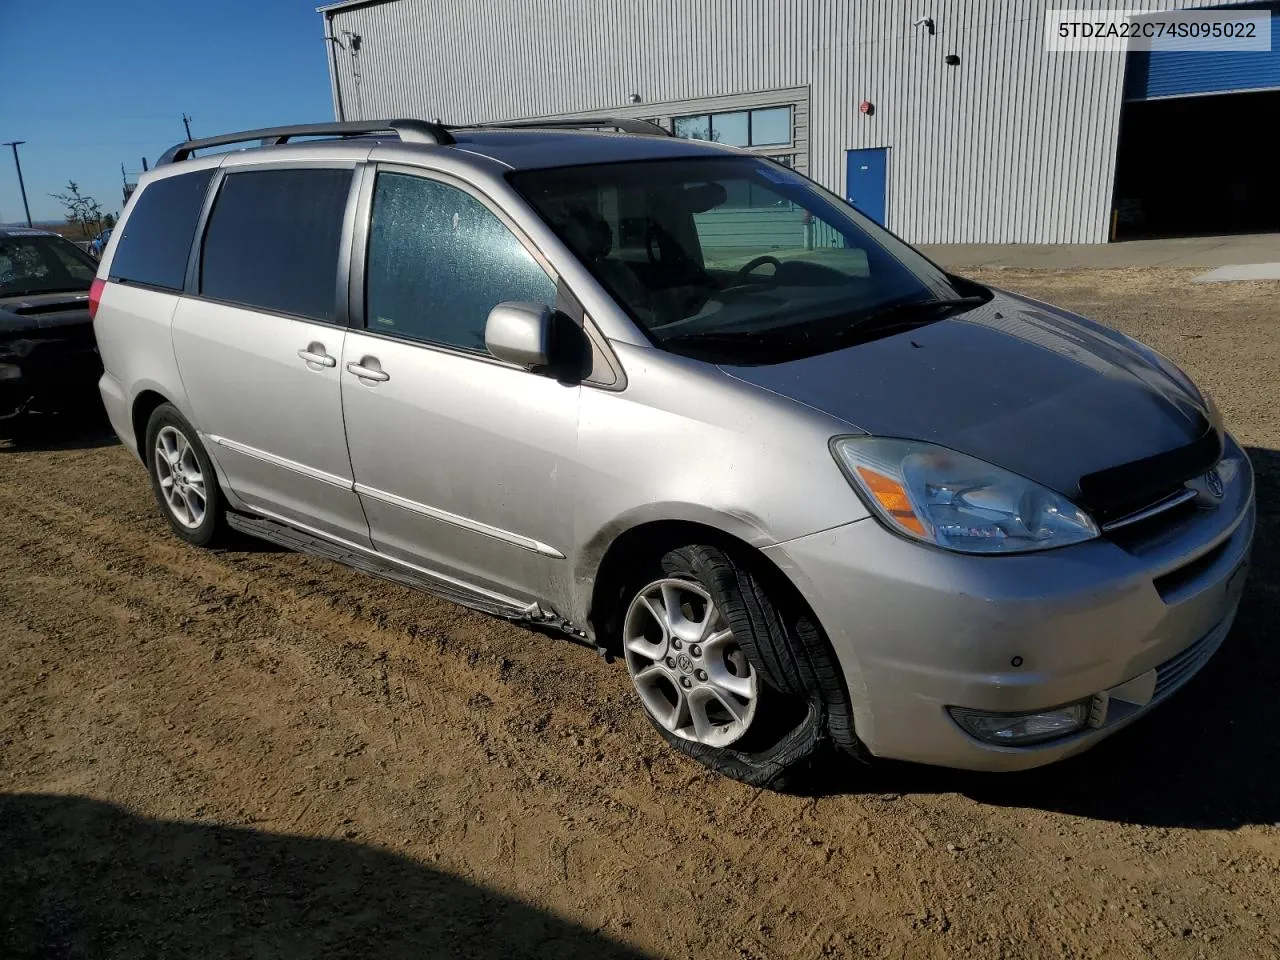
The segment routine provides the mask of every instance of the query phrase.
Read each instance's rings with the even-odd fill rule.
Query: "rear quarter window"
[[[189,252],[209,183],[215,171],[206,169],[164,178],[148,184],[137,196],[123,226],[109,270],[110,279],[174,290],[183,289]]]

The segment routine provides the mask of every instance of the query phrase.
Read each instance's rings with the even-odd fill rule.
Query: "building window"
[[[790,144],[792,140],[792,123],[790,106],[750,111],[751,146],[781,145]]]
[[[709,141],[742,147],[759,147],[789,145],[792,141],[792,107],[785,106],[742,111],[694,115],[673,118],[674,133],[679,137]]]

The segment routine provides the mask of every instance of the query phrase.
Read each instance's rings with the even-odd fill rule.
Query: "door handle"
[[[298,356],[306,362],[328,368],[336,367],[337,359],[325,353],[323,345],[314,343],[305,348],[297,351]]]
[[[384,382],[390,379],[389,374],[379,368],[367,366],[363,365],[363,362],[347,362],[346,367],[348,372],[363,380],[367,380],[379,382]],[[363,358],[367,360],[373,360],[373,358]]]

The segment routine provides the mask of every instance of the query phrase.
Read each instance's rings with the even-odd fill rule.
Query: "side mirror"
[[[489,352],[498,359],[530,368],[545,367],[552,365],[554,314],[553,310],[544,304],[516,301],[505,301],[493,307],[487,318],[485,330],[485,343]]]

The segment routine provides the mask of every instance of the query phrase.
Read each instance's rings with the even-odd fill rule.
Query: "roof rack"
[[[258,141],[262,146],[283,144],[294,138],[313,136],[347,137],[389,132],[397,134],[402,142],[426,144],[451,145],[456,141],[442,124],[416,119],[393,119],[389,120],[333,122],[265,128],[185,141],[170,148],[157,161],[156,166],[182,161],[190,157],[195,150]]]
[[[612,117],[595,117],[588,118],[527,120],[487,123],[474,125],[474,128],[531,128],[554,129],[574,129],[610,127],[626,133],[672,137],[672,132],[656,123],[644,119]]]

